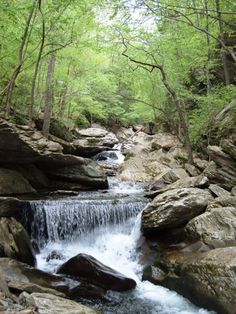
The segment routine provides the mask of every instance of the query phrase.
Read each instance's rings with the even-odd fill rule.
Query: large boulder
[[[236,196],[220,196],[222,197],[218,197],[213,200],[208,204],[207,211],[210,211],[215,208],[224,207],[236,207]]]
[[[201,213],[205,210],[208,204],[213,198],[209,191],[196,188],[182,188],[170,190],[161,194],[154,198],[154,200],[145,207],[142,213],[142,229],[145,234],[155,232],[160,230],[173,228],[182,226],[190,220]]]
[[[18,175],[17,180],[23,180],[27,182],[27,178],[36,187],[44,187],[48,185],[47,178],[41,173],[49,171],[51,175],[53,171],[57,172],[62,170],[68,172],[68,168],[72,167],[72,171],[74,174],[73,182],[89,187],[107,187],[107,181],[103,172],[95,162],[88,159],[71,155],[66,155],[62,153],[62,146],[57,143],[47,139],[38,131],[32,129],[27,126],[16,126],[1,119],[0,120],[0,163],[3,164],[7,163],[7,167],[16,167],[22,173]],[[27,165],[31,163],[30,174],[25,171],[25,165]],[[23,186],[23,184],[18,184],[18,181],[12,186]],[[66,182],[67,178],[63,175],[62,181]],[[60,185],[56,185],[57,189],[60,188]],[[74,179],[76,175],[78,179]],[[6,162],[6,156],[8,157]],[[75,165],[76,169],[73,168]]]
[[[234,159],[228,154],[223,151],[221,147],[215,146],[208,146],[207,151],[210,157],[213,161],[208,165],[204,172],[205,174],[209,179],[211,183],[215,183],[228,190],[229,190],[233,189],[231,188],[236,185],[236,160]]]
[[[22,215],[24,209],[27,208],[28,204],[27,202],[23,201],[13,197],[0,197],[0,218],[3,217],[11,217],[20,218]]]
[[[9,257],[15,259],[33,266],[36,264],[36,260],[32,246],[28,235],[26,231],[22,225],[13,218],[0,218],[0,249],[2,257]]]
[[[25,177],[24,177],[17,171],[12,170],[3,168],[0,168],[0,195],[14,195],[18,194],[35,193],[34,189],[30,184]]]
[[[162,285],[174,290],[188,298],[194,303],[200,306],[215,310],[220,314],[230,314],[235,313],[236,303],[236,247],[229,247],[227,248],[220,248],[201,253],[178,253],[174,252],[167,254],[161,259],[157,260],[154,264],[145,271],[144,275],[144,279],[147,279],[159,285]]]
[[[125,277],[125,276],[113,269],[103,264],[90,255],[84,254],[78,254],[59,267],[57,273],[69,275],[74,277],[88,282],[108,290],[120,291],[124,291],[129,290],[135,288],[136,283],[133,279]]]
[[[221,207],[217,208],[213,208],[210,212],[206,212],[201,215],[194,218],[186,225],[185,229],[187,237],[196,240],[201,240],[210,247],[213,248],[232,246],[236,246],[236,207]]]
[[[20,296],[20,299],[22,303],[30,307],[37,309],[37,313],[42,314],[56,314],[60,313],[73,314],[98,314],[99,312],[81,304],[77,302],[47,293],[34,293],[30,294],[26,293],[22,293]]]
[[[50,178],[54,179],[58,179],[62,181],[66,181],[70,182],[79,183],[90,187],[103,188],[108,188],[108,182],[103,170],[98,165],[95,161],[89,160],[89,162],[76,165],[69,165],[71,166],[45,168],[44,172],[45,171]]]
[[[73,141],[73,145],[75,149],[76,155],[87,157],[90,157],[95,155],[103,151],[111,149],[114,145],[119,143],[119,141],[114,133],[106,131],[107,130],[96,128],[88,128],[90,129],[86,129],[78,131],[79,135],[83,137],[81,138]]]
[[[236,160],[236,141],[235,143],[234,139],[225,139],[221,141],[220,146],[221,146],[223,151],[229,155],[235,160]]]

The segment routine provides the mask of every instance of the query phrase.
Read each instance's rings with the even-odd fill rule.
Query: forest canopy
[[[176,1],[170,0],[152,1],[138,0],[122,1],[29,0],[2,0],[0,4],[0,95],[1,115],[18,123],[33,124],[40,114],[44,112],[43,131],[47,137],[51,119],[56,119],[71,128],[88,126],[95,121],[110,127],[117,125],[130,126],[135,124],[153,122],[159,128],[175,133],[190,147],[197,147],[199,140],[215,143],[222,135],[216,130],[214,118],[224,107],[233,102],[233,110],[235,114],[236,76],[236,1],[214,0]],[[235,127],[233,123],[226,126],[226,131]]]

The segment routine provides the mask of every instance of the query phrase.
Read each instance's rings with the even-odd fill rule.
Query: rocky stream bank
[[[195,154],[194,165],[188,164],[185,149],[175,136],[163,133],[149,135],[141,131],[135,132],[131,130],[122,129],[115,135],[103,129],[94,128],[78,131],[78,138],[73,137],[61,139],[52,134],[48,141],[39,131],[23,126],[16,126],[1,119],[0,124],[0,283],[0,310],[12,313],[58,313],[58,309],[67,313],[95,313],[99,311],[76,302],[82,298],[106,300],[107,290],[124,291],[135,289],[136,284],[135,280],[119,273],[89,255],[75,253],[73,258],[65,261],[58,251],[51,252],[47,260],[62,260],[57,275],[36,268],[36,254],[40,248],[31,237],[30,229],[24,219],[31,207],[29,200],[61,195],[82,196],[82,191],[94,189],[103,191],[108,188],[107,174],[112,175],[118,171],[119,180],[146,184],[147,189],[146,196],[149,203],[143,209],[141,219],[141,229],[144,237],[139,246],[141,262],[147,264],[142,279],[175,290],[199,306],[215,310],[219,313],[235,314],[236,272],[236,135],[222,141],[220,146],[208,146],[207,151],[210,161],[202,160]],[[120,167],[106,163],[106,159],[111,157],[110,153],[97,155],[98,162],[92,157],[104,151],[109,151],[119,140],[126,158]],[[116,206],[117,200],[109,202],[109,209]],[[116,209],[111,219],[118,219]],[[69,228],[78,228],[79,224],[75,224]],[[141,202],[135,210],[140,211]],[[31,218],[28,213],[28,225]],[[95,219],[90,217],[89,223]]]

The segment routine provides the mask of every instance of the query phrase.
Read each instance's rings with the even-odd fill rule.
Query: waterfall
[[[75,199],[49,200],[33,201],[30,203],[33,214],[33,220],[31,223],[31,236],[38,242],[41,247],[48,242],[53,242],[61,240],[71,240],[83,234],[91,233],[92,230],[97,227],[105,227],[111,224],[120,225],[124,223],[129,218],[137,216],[146,204],[146,200],[136,197],[131,199],[128,197],[123,198],[101,199]]]

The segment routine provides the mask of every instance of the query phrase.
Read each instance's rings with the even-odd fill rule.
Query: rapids
[[[88,253],[103,263],[136,280],[137,284],[136,289],[130,292],[120,293],[108,291],[109,302],[99,302],[84,300],[79,301],[98,309],[104,314],[181,314],[202,314],[213,313],[195,306],[186,299],[174,292],[146,281],[141,281],[143,265],[139,261],[139,244],[141,236],[140,228],[141,212],[148,201],[142,197],[143,186],[120,181],[113,177],[110,181],[110,189],[106,193],[98,192],[83,192],[79,196],[55,200],[30,202],[33,212],[32,235],[40,242],[41,252],[37,257],[38,267],[47,271],[54,272],[62,263],[78,253]],[[54,249],[63,254],[63,260],[52,259],[47,263],[46,258]]]

